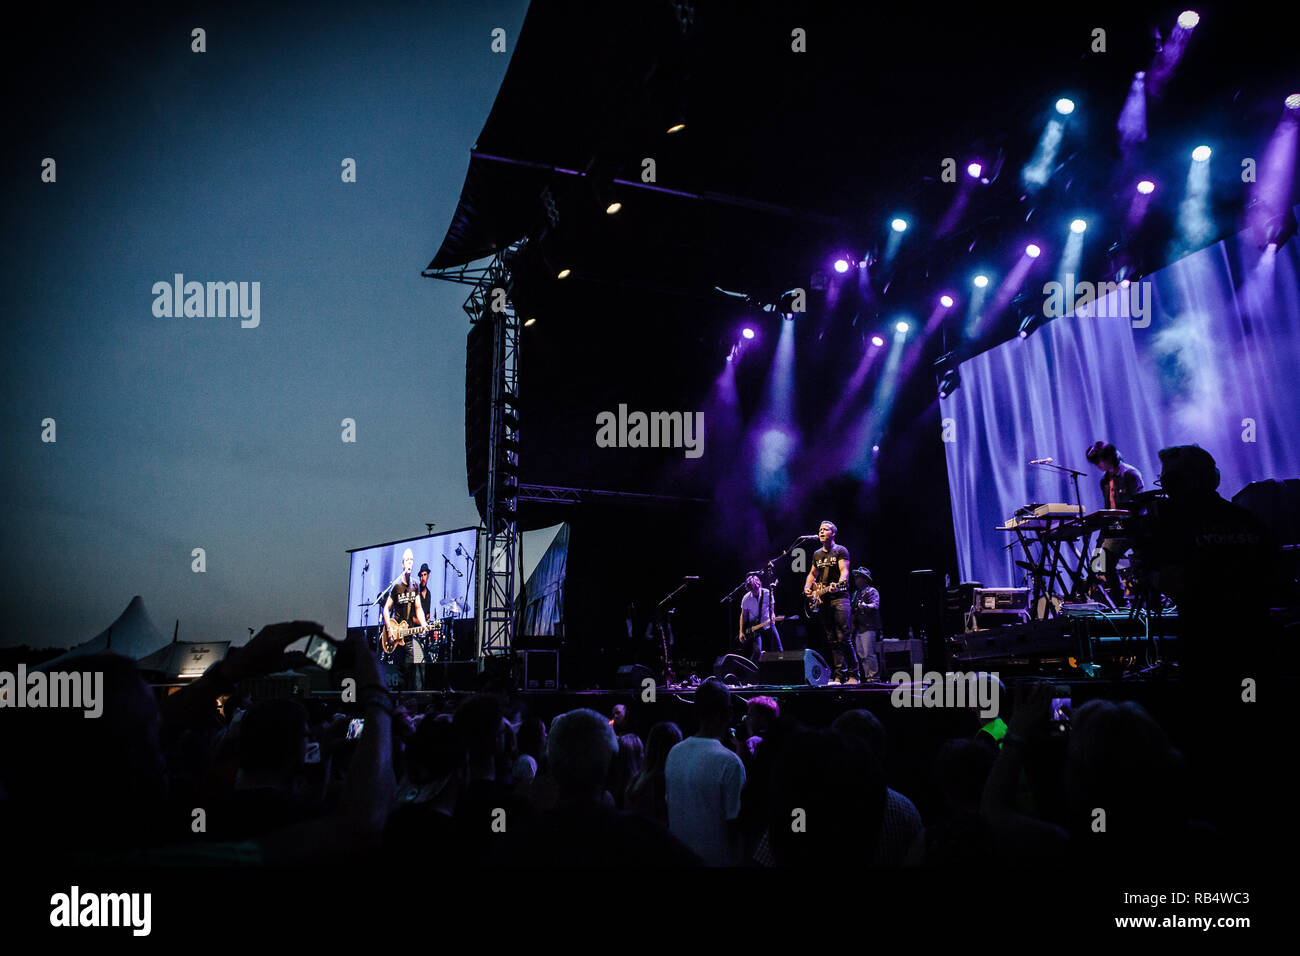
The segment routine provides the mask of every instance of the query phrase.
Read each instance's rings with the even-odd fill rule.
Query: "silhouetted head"
[[[948,740],[939,750],[934,763],[935,778],[946,802],[953,811],[978,812],[985,784],[996,757],[994,750],[980,741],[963,738]]]
[[[842,864],[846,845],[851,842],[854,852],[869,861],[876,854],[886,797],[885,776],[861,739],[832,729],[794,734],[785,743],[775,765],[768,807],[769,834],[773,853],[779,865],[830,867]]]
[[[860,739],[865,743],[869,751],[880,761],[885,760],[887,745],[887,735],[879,719],[869,711],[864,709],[853,709],[840,714],[832,723],[832,728]]]
[[[1152,828],[1161,828],[1185,822],[1180,783],[1182,760],[1162,729],[1138,703],[1092,700],[1073,712],[1065,775],[1066,790],[1076,827],[1086,827],[1098,809],[1105,811],[1108,833],[1134,835]]]
[[[1209,452],[1196,445],[1182,445],[1164,448],[1158,452],[1162,468],[1159,480],[1161,489],[1172,496],[1182,494],[1211,493],[1217,490],[1221,479],[1215,460]]]
[[[674,722],[658,722],[651,728],[647,740],[644,773],[661,773],[664,769],[669,751],[684,738],[680,729]]]
[[[730,691],[726,684],[714,677],[710,677],[701,683],[695,692],[695,708],[702,731],[714,732],[729,725],[731,716]]]
[[[465,700],[456,711],[453,723],[464,741],[470,760],[480,762],[494,758],[504,753],[506,746],[504,727],[505,722],[501,704],[497,697],[487,694],[477,694]]]
[[[618,751],[618,741],[607,718],[592,710],[583,708],[557,716],[551,725],[546,751],[549,767],[559,789],[561,799],[571,802],[597,802],[603,791],[611,763]]]

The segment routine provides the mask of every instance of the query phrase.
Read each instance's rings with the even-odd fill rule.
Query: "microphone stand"
[[[669,652],[669,635],[671,631],[671,625],[667,620],[668,615],[672,614],[675,609],[671,603],[674,597],[688,586],[690,579],[686,579],[656,605],[656,615],[658,629],[659,628],[664,660],[664,679],[666,684],[671,685],[676,683],[676,677]]]
[[[1077,517],[1081,527],[1083,523],[1084,515],[1079,484],[1079,479],[1084,473],[1057,463],[1044,463],[1039,467],[1046,467],[1058,473],[1071,476],[1076,499]],[[1079,556],[1079,566],[1073,574],[1073,585],[1077,589],[1087,563],[1087,550],[1085,541],[1085,546]],[[1084,599],[1091,599],[1085,591]],[[1091,573],[1089,568],[1089,578]]]

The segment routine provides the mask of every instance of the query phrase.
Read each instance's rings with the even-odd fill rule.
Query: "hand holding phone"
[[[328,671],[336,668],[347,669],[351,657],[349,646],[344,642],[338,641],[322,631],[311,636],[306,647],[305,654],[309,662]]]

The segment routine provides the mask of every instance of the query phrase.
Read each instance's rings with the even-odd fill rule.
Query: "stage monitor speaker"
[[[619,666],[617,673],[615,686],[620,689],[627,689],[640,690],[645,686],[644,682],[647,678],[655,685],[659,684],[651,670],[643,665],[634,664]]]
[[[824,659],[816,652],[810,649],[799,650],[772,652],[764,652],[760,657],[758,668],[759,683],[775,685],[800,685],[823,686],[830,681],[830,671]]]
[[[713,668],[713,676],[732,686],[758,683],[759,668],[745,657],[735,654],[727,654],[717,658]]]

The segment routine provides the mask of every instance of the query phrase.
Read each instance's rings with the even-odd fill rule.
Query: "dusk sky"
[[[38,130],[25,130],[6,179],[3,359],[5,533],[0,559],[8,643],[67,647],[98,633],[138,594],[167,635],[178,617],[182,640],[245,640],[248,628],[293,618],[315,619],[343,635],[349,548],[423,534],[426,521],[445,531],[478,523],[466,489],[463,406],[467,288],[420,277],[450,223],[473,145],[505,72],[528,4],[500,3],[366,5],[312,8],[312,15],[210,12],[194,18],[207,32],[207,53],[191,53],[189,28],[162,29],[141,40],[127,64]],[[178,273],[193,282],[260,282],[260,325],[243,329],[239,318],[155,318],[153,287]],[[45,156],[57,161],[57,182],[40,181]],[[357,182],[341,182],[342,160],[356,159]],[[506,30],[507,53],[490,51],[496,27]],[[356,420],[356,443],[342,441],[344,418]],[[192,571],[194,548],[206,550],[206,572]],[[46,418],[54,419],[56,442],[41,441]]]

